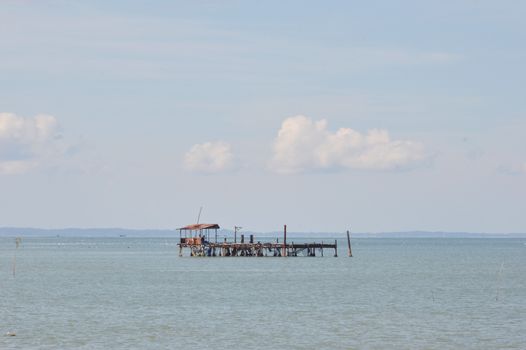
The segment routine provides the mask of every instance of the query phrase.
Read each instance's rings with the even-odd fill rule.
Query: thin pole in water
[[[19,237],[18,236],[15,240],[16,247],[13,258],[13,268],[12,273],[13,271],[13,277],[15,277],[16,273],[16,251],[17,251],[21,241],[21,238]]]
[[[348,250],[348,256],[351,257],[352,257],[352,252],[350,238],[350,232],[351,231],[347,230],[347,234]]]
[[[287,225],[284,225],[284,235],[283,248],[283,252],[282,256],[287,256],[286,237],[287,239]]]

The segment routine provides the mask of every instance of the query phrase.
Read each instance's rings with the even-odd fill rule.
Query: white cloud
[[[54,157],[59,153],[63,153],[63,146],[60,142],[60,137],[57,119],[50,115],[41,114],[31,118],[24,118],[12,113],[0,113],[0,175],[5,174],[17,174],[29,171],[29,170],[38,166],[44,161]]]
[[[363,134],[349,128],[341,128],[334,133],[327,130],[327,120],[314,121],[304,116],[295,116],[284,120],[273,146],[274,154],[269,166],[273,171],[281,173],[296,173],[310,170],[345,169],[361,169],[384,170],[396,169],[408,167],[426,159],[423,145],[417,142],[406,140],[391,140],[386,130],[373,129]]]
[[[208,142],[194,145],[185,155],[184,160],[184,166],[188,171],[207,173],[216,173],[232,169],[234,161],[233,155],[231,151],[230,145],[224,142],[219,141],[217,142]]]
[[[524,163],[514,162],[516,163],[510,163],[501,165],[496,169],[500,172],[509,175],[526,175],[526,162]]]

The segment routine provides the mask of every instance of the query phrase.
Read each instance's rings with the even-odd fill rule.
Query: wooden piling
[[[287,256],[287,252],[286,248],[287,242],[286,244],[287,230],[287,225],[284,225],[284,234],[283,247],[283,251],[282,256]]]
[[[351,257],[352,257],[352,252],[350,238],[350,232],[351,231],[347,230],[347,234],[348,250],[348,256]]]
[[[334,257],[338,257],[337,250],[337,241],[335,238],[335,243],[334,247],[335,251]]]

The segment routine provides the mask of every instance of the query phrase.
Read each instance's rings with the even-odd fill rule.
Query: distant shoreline
[[[178,237],[179,233],[176,229],[171,230],[163,229],[134,229],[112,228],[74,228],[52,229],[5,227],[0,227],[0,237],[15,237],[19,236],[32,237],[113,237],[159,238]],[[526,233],[483,233],[461,232],[415,231],[410,231],[406,232],[353,233],[352,238],[526,238]],[[304,238],[331,239],[344,237],[344,232],[287,232],[288,238]],[[282,236],[282,232],[256,232],[250,231],[243,234],[253,234],[258,238],[278,238]],[[233,236],[233,232],[229,230],[219,230],[218,237]]]

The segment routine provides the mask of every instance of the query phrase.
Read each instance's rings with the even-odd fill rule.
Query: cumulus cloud
[[[232,169],[234,161],[234,157],[231,151],[230,145],[224,142],[219,141],[217,142],[208,142],[194,145],[185,155],[184,160],[184,168],[190,171],[205,173],[216,173],[226,171]]]
[[[29,171],[41,164],[44,160],[52,158],[63,151],[59,131],[58,122],[54,116],[41,114],[31,118],[25,118],[12,113],[0,113],[0,174],[17,174]]]
[[[406,140],[392,140],[386,130],[373,129],[364,134],[349,128],[341,128],[335,132],[328,131],[326,120],[315,121],[302,115],[285,119],[273,144],[273,157],[270,163],[271,170],[281,173],[294,173],[312,170],[350,169],[388,170],[408,167],[420,162],[426,158],[423,145],[417,142]]]

